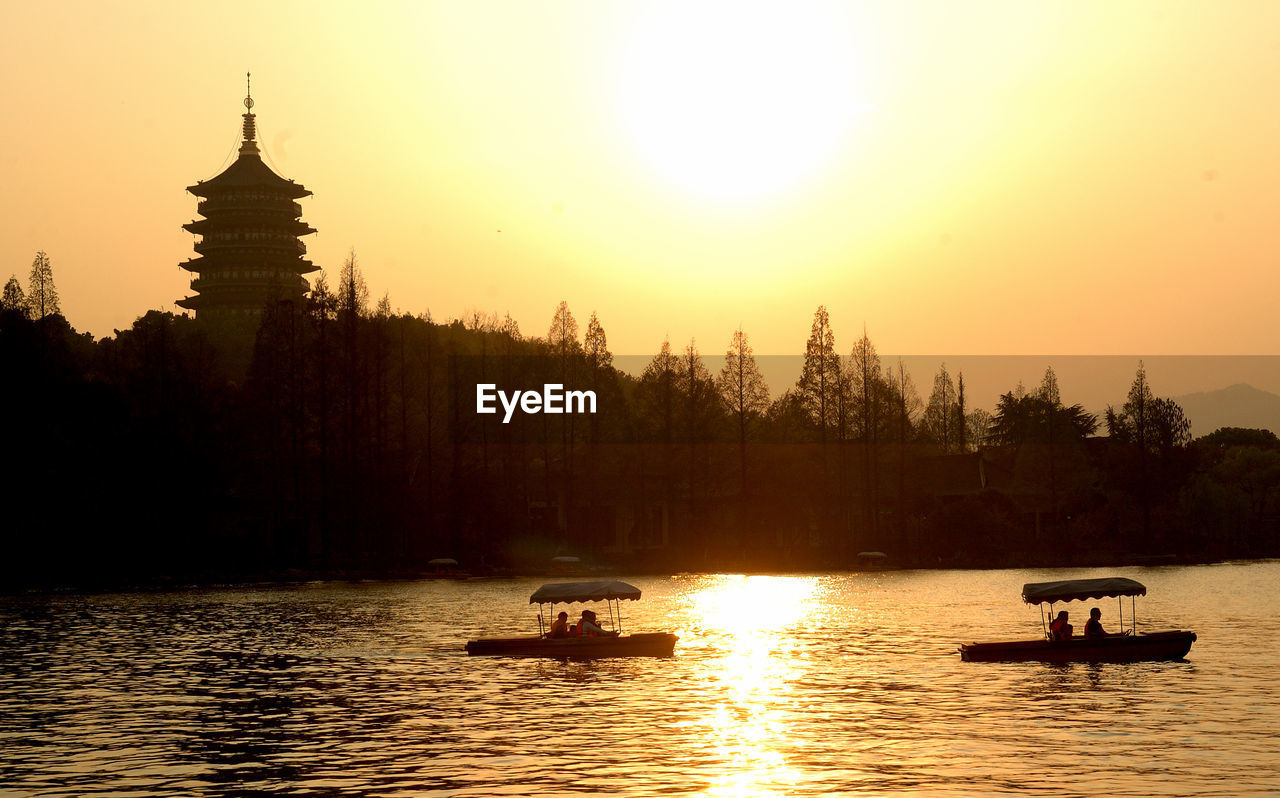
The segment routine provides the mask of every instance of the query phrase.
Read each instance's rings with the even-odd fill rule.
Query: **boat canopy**
[[[529,603],[566,603],[608,600],[639,600],[642,591],[632,585],[619,581],[594,581],[590,582],[556,583],[544,585],[532,594]]]
[[[436,558],[429,561],[427,565],[436,566],[454,566],[458,565],[458,561],[452,558]]]
[[[1061,601],[1083,600],[1122,596],[1146,596],[1146,586],[1132,579],[1120,577],[1103,578],[1065,580],[1041,583],[1029,583],[1024,585],[1022,591],[1023,601],[1029,604],[1053,603]]]

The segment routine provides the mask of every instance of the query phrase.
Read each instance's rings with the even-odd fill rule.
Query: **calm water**
[[[341,584],[103,595],[0,598],[0,791],[5,795],[541,795],[597,793],[724,795],[930,794],[1235,795],[1279,793],[1280,617],[1272,609],[1280,562],[1147,569],[1036,571],[899,572],[762,577],[707,575],[630,579],[646,596],[624,607],[626,630],[672,630],[681,636],[673,659],[576,663],[467,657],[461,648],[469,636],[527,632],[536,625],[527,597],[543,580]],[[1121,665],[969,664],[955,654],[957,641],[1035,636],[1041,627],[1035,611],[1018,601],[1023,582],[1111,574],[1137,577],[1150,591],[1138,604],[1139,628],[1191,628],[1200,635],[1186,662]],[[1103,600],[1104,624],[1116,626],[1115,600]],[[1081,629],[1088,605],[1068,605]]]

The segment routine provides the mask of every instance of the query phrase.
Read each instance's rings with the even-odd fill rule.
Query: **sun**
[[[784,191],[817,174],[850,139],[857,115],[869,107],[860,93],[854,49],[848,19],[841,6],[809,3],[782,4],[709,2],[642,5],[627,46],[623,48],[620,87],[621,117],[628,137],[651,169],[691,193],[724,200],[753,200]]]

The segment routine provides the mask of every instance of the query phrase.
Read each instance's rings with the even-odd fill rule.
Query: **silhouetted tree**
[[[691,340],[678,360],[676,375],[676,387],[682,405],[684,435],[689,451],[688,467],[689,503],[691,519],[696,518],[698,489],[696,461],[699,448],[707,443],[711,427],[719,409],[719,397],[714,381],[702,360],[695,341]]]
[[[564,359],[581,350],[581,345],[578,339],[578,325],[565,301],[561,301],[555,312],[548,332],[547,339],[548,344],[558,358]]]
[[[797,386],[787,390],[770,404],[765,417],[764,432],[768,441],[776,443],[792,443],[809,438],[809,432],[813,421]]]
[[[857,437],[865,445],[875,445],[881,436],[887,395],[881,360],[864,328],[863,336],[856,342],[851,352],[849,373],[857,423]]]
[[[435,393],[433,389],[436,383],[433,377],[436,366],[433,355],[436,330],[429,308],[420,318],[424,325],[424,358],[423,362],[424,384],[423,408],[424,414],[426,473],[425,485],[426,501],[426,517],[429,536],[433,544],[436,543],[436,509],[435,498],[437,488],[434,469],[435,465],[434,459],[435,449],[433,408],[435,400]]]
[[[25,294],[16,276],[11,276],[3,289],[3,294],[0,298],[0,310],[11,311],[16,311],[26,315],[29,311]]]
[[[1140,362],[1125,403],[1118,412],[1108,405],[1105,416],[1110,437],[1118,442],[1131,445],[1137,452],[1138,464],[1137,473],[1139,502],[1141,507],[1144,537],[1149,536],[1152,485],[1150,475],[1150,461],[1153,456],[1159,457],[1158,465],[1162,479],[1167,476],[1164,463],[1173,448],[1184,446],[1190,442],[1190,423],[1184,416],[1180,407],[1170,399],[1155,398],[1146,377],[1144,364]]]
[[[1040,399],[1048,403],[1052,406],[1056,406],[1061,404],[1061,399],[1059,385],[1055,372],[1051,366],[1047,366],[1042,382],[1037,392]]]
[[[605,376],[611,375],[613,356],[608,347],[606,333],[594,310],[590,317],[583,345],[591,389],[598,397],[603,400]],[[593,444],[599,441],[600,412],[591,415],[590,424],[590,439]]]
[[[732,416],[738,432],[740,489],[741,495],[745,496],[747,476],[747,426],[767,411],[769,404],[768,388],[756,362],[746,334],[740,327],[733,335],[725,357],[724,365],[717,379],[717,386],[722,400]]]
[[[345,319],[354,319],[368,314],[368,288],[359,265],[354,247],[349,253],[340,270],[337,298],[337,311]]]
[[[821,443],[826,443],[827,432],[834,424],[840,373],[840,360],[835,351],[835,340],[825,306],[819,306],[815,313],[805,351],[802,373],[797,386],[797,391],[809,416],[817,426]]]
[[[899,358],[896,366],[885,366],[884,382],[890,387],[888,406],[892,414],[891,423],[886,425],[886,429],[898,443],[903,444],[911,442],[915,435],[916,420],[923,411],[924,406],[910,373],[906,371],[904,362]]]
[[[678,399],[677,375],[679,368],[678,358],[671,352],[669,339],[665,337],[660,350],[645,368],[636,387],[637,403],[637,420],[642,439],[656,441],[659,454],[658,474],[662,487],[662,501],[668,509],[674,505],[674,496],[672,444]],[[641,444],[637,449],[640,459],[638,493],[642,507],[646,501],[646,484],[647,468],[644,457],[650,447]]]
[[[993,417],[987,410],[976,408],[966,414],[965,421],[966,439],[974,450],[979,450],[991,443],[988,433]]]
[[[642,372],[637,389],[640,415],[649,430],[664,443],[670,443],[673,436],[673,425],[677,391],[676,381],[679,365],[678,360],[671,351],[669,339],[664,339],[660,350]]]
[[[38,251],[32,264],[27,295],[28,313],[35,319],[42,319],[47,316],[61,313],[58,293],[54,284],[50,259],[44,251]]]
[[[1207,435],[1202,436],[1192,442],[1198,446],[1228,447],[1235,446],[1254,446],[1260,448],[1280,448],[1280,438],[1272,431],[1265,429],[1230,427],[1222,427]]]
[[[1074,442],[1093,434],[1097,428],[1097,418],[1078,404],[1068,407],[1045,398],[1046,394],[1011,391],[1000,396],[987,433],[988,442],[995,445],[1019,445],[1027,443],[1052,443]]]
[[[849,371],[850,384],[862,453],[862,466],[865,524],[874,539],[878,538],[879,476],[879,447],[889,391],[882,375],[883,366],[864,326],[863,335],[852,348]]]
[[[308,314],[314,331],[312,360],[314,372],[314,388],[317,444],[319,457],[317,462],[319,485],[318,512],[319,537],[317,557],[324,558],[332,557],[334,543],[330,524],[331,418],[333,411],[333,395],[330,371],[332,336],[331,328],[337,312],[338,300],[329,287],[326,273],[322,271],[317,278],[309,299]]]
[[[943,362],[934,378],[933,388],[927,405],[924,412],[923,423],[926,434],[946,452],[951,451],[956,442],[955,415],[956,388]]]
[[[605,369],[611,367],[613,357],[608,349],[605,331],[598,319],[597,314],[593,311],[589,320],[587,332],[584,341],[584,349],[589,367],[593,370]]]
[[[897,444],[897,490],[899,533],[903,532],[901,526],[905,521],[905,513],[907,457],[907,446],[915,437],[916,418],[922,411],[923,405],[911,375],[906,371],[904,362],[899,358],[895,368],[885,367],[885,382],[889,387],[889,406],[892,418],[887,430]]]
[[[1050,366],[1037,390],[1029,393],[1021,384],[1013,391],[1001,395],[987,429],[987,439],[990,444],[1014,447],[1013,455],[1019,474],[1027,484],[1023,487],[1048,494],[1047,505],[1037,509],[1037,518],[1041,509],[1051,511],[1056,521],[1064,484],[1076,490],[1084,485],[1089,471],[1080,448],[1082,441],[1097,429],[1097,418],[1078,404],[1068,407],[1062,404],[1056,375]]]
[[[360,331],[363,321],[368,315],[368,289],[358,264],[356,253],[353,248],[340,269],[337,299],[337,319],[339,323],[342,356],[343,416],[342,438],[345,470],[341,484],[344,500],[343,504],[347,533],[346,540],[348,552],[364,549],[364,541],[357,539],[364,536],[356,526],[364,514],[364,471],[359,468],[366,407],[364,354]]]
[[[1155,397],[1146,378],[1145,367],[1141,361],[1125,403],[1118,413],[1109,405],[1106,412],[1106,421],[1110,437],[1119,441],[1134,444],[1144,451],[1154,451],[1185,445],[1190,442],[1190,422],[1185,417],[1180,406],[1171,400]]]
[[[547,344],[556,362],[558,373],[558,382],[566,386],[575,372],[582,353],[582,345],[578,337],[578,326],[566,302],[562,300],[555,311],[547,336]],[[561,445],[561,487],[566,507],[572,503],[573,484],[576,474],[574,459],[575,451],[576,415],[569,414],[559,418]],[[549,435],[550,415],[543,413],[542,418],[545,432]]]

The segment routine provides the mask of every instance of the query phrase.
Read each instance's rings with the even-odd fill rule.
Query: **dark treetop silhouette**
[[[1189,445],[1176,404],[1153,397],[1141,371],[1122,409],[1109,412],[1110,437],[1095,437],[1095,419],[1060,400],[1051,373],[1037,390],[1007,393],[981,435],[958,436],[958,390],[938,389],[926,412],[902,364],[884,365],[865,335],[850,357],[837,355],[828,327],[801,383],[769,402],[757,388],[744,399],[746,377],[711,378],[692,342],[676,355],[667,344],[639,378],[612,367],[600,318],[589,324],[590,346],[581,346],[567,305],[557,309],[550,339],[525,338],[513,324],[480,314],[445,324],[393,312],[386,296],[371,310],[354,255],[345,264],[336,296],[323,278],[304,300],[265,302],[250,354],[208,322],[151,311],[125,330],[98,341],[76,333],[59,314],[34,320],[23,306],[0,312],[0,366],[11,389],[0,393],[0,411],[8,426],[4,577],[8,585],[398,574],[427,570],[431,558],[454,557],[464,570],[544,571],[555,554],[635,570],[845,567],[862,551],[885,551],[893,565],[935,566],[1108,564],[1166,555],[1186,559],[1277,554],[1280,448],[1267,433],[1219,433]],[[553,382],[598,392],[599,413],[590,417],[516,414],[509,423],[472,412],[477,380],[512,386]],[[753,368],[745,331],[729,343],[746,374]],[[979,429],[977,410],[967,410],[966,429]]]

